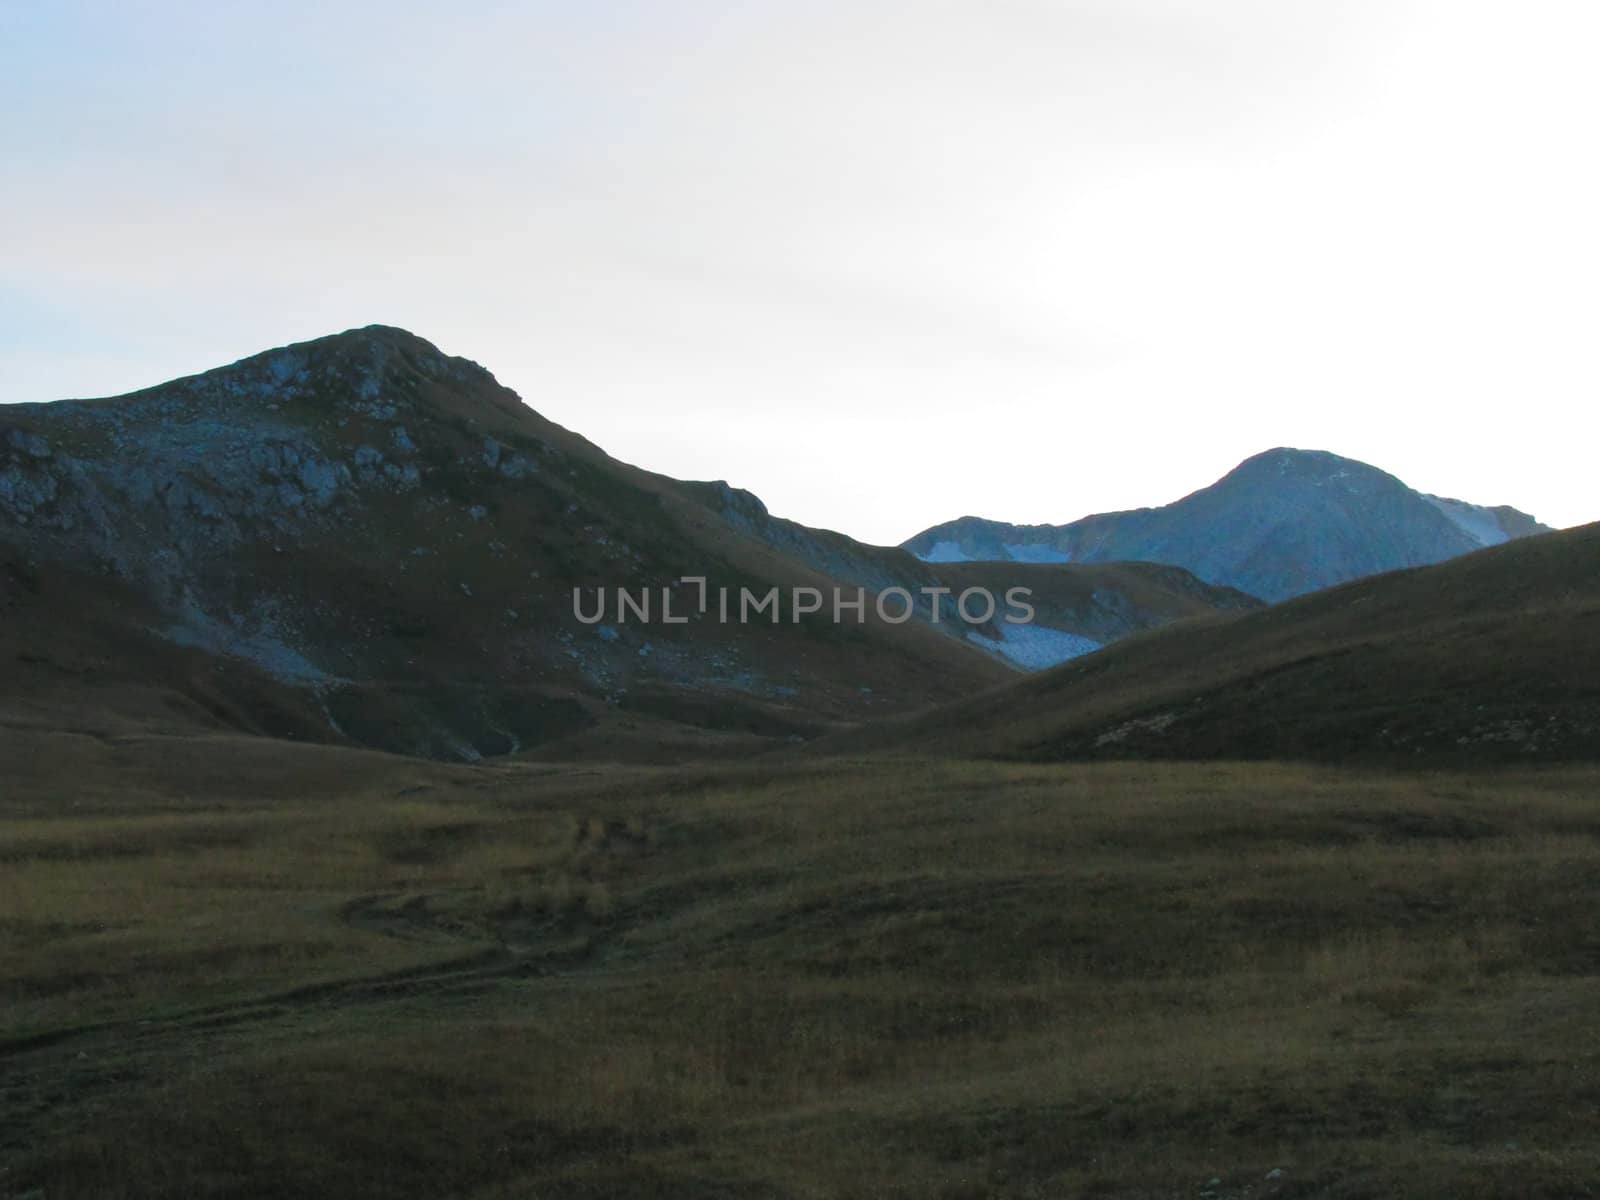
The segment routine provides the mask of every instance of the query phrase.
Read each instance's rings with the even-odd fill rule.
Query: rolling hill
[[[1244,615],[1203,617],[1125,640],[1102,652],[931,712],[821,743],[835,749],[911,749],[1020,760],[1128,758],[1368,760],[1460,763],[1600,758],[1600,524],[1507,543],[1441,564],[1371,577]]]

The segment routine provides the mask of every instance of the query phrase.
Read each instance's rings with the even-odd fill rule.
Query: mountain
[[[969,516],[930,528],[903,545],[927,562],[994,560],[1065,562],[1152,561],[1184,567],[1205,581],[1277,601],[1379,572],[1433,563],[1549,529],[1509,506],[1492,508],[1421,494],[1378,468],[1326,452],[1278,448],[1248,459],[1216,483],[1166,506],[1089,516],[1067,525],[1017,526]]]
[[[375,326],[258,354],[220,369],[113,399],[0,406],[0,661],[10,665],[0,696],[0,725],[76,729],[101,737],[212,728],[362,745],[447,759],[524,752],[654,758],[747,752],[1002,683],[1016,670],[997,624],[883,620],[869,601],[862,621],[816,616],[726,624],[683,577],[705,577],[706,596],[814,589],[940,586],[940,576],[900,548],[879,548],[769,517],[757,498],[719,483],[686,483],[631,467],[535,413],[484,369],[399,329]],[[1180,573],[1159,577],[1088,567],[1083,602],[1042,604],[1043,618],[1095,643],[1241,599]],[[654,622],[617,608],[617,588],[655,600]],[[587,607],[609,595],[605,616],[591,624],[574,613],[574,589]],[[676,624],[662,620],[663,588],[670,593]]]
[[[977,647],[1025,669],[1039,669],[1088,653],[1128,635],[1205,613],[1256,608],[1263,602],[1236,589],[1206,584],[1186,570],[1151,563],[1049,564],[1023,561],[923,562],[902,548],[869,546],[832,531],[813,529],[772,515],[754,494],[719,483],[689,485],[703,501],[734,527],[834,578],[879,593],[894,587],[912,592],[919,618],[933,622],[932,600],[923,589],[941,589],[938,628],[964,636]],[[1027,588],[1034,617],[1028,623],[1008,623],[1002,617],[969,628],[959,620],[959,596],[971,587],[1002,597],[1013,588]]]
[[[820,743],[838,750],[923,749],[973,756],[1038,760],[1097,758],[1294,758],[1343,761],[1380,760],[1446,764],[1600,758],[1600,523],[1520,540],[1439,564],[1363,579],[1251,613],[1206,618],[1132,637],[1093,656],[921,715]]]
[[[0,538],[16,573],[37,562],[38,592],[18,591],[40,633],[33,651],[62,672],[85,632],[51,633],[51,614],[76,607],[80,591],[111,586],[125,598],[103,617],[123,625],[96,644],[140,646],[143,681],[162,680],[174,707],[119,706],[142,721],[207,703],[192,681],[193,650],[232,673],[213,718],[268,732],[323,736],[438,757],[468,758],[541,744],[627,712],[648,719],[677,711],[685,693],[696,700],[690,723],[721,741],[806,735],[895,705],[900,697],[952,696],[1005,677],[1006,667],[919,624],[834,625],[830,620],[726,627],[696,614],[686,625],[574,619],[572,589],[671,588],[682,575],[707,576],[712,587],[831,587],[832,581],[717,520],[680,484],[612,460],[592,444],[540,417],[483,369],[398,329],[372,327],[264,353],[214,371],[115,399],[0,408]],[[117,706],[115,655],[99,673],[102,699]],[[681,614],[694,590],[676,587]]]

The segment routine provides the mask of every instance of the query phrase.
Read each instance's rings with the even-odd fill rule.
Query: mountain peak
[[[321,356],[345,356],[354,358],[400,354],[412,357],[420,364],[470,361],[445,354],[431,341],[401,327],[382,324],[369,324],[263,352],[267,354],[295,351]]]
[[[116,397],[58,402],[62,413],[93,422],[109,421],[119,426],[215,419],[233,422],[270,419],[276,423],[331,419],[384,418],[424,408],[469,422],[514,419],[525,408],[516,394],[498,383],[493,374],[470,359],[449,355],[427,340],[399,327],[373,324],[262,351],[228,364]],[[17,416],[57,406],[25,404],[11,407]]]
[[[344,384],[369,399],[390,386],[422,381],[468,384],[495,384],[492,373],[468,359],[447,355],[426,339],[398,327],[373,324],[265,351],[197,378],[244,374],[270,386],[296,390],[337,388]]]
[[[1268,475],[1337,476],[1341,473],[1374,475],[1389,477],[1387,473],[1369,464],[1324,450],[1280,446],[1248,457],[1230,472],[1228,476],[1264,474]]]

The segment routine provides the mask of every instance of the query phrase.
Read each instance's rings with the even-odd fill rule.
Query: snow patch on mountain
[[[1015,544],[1007,543],[1003,547],[1012,561],[1048,564],[1065,563],[1072,562],[1072,556],[1068,553],[1058,550],[1046,545],[1034,543],[1026,544]]]
[[[1452,499],[1425,494],[1423,498],[1439,510],[1456,526],[1482,546],[1498,545],[1510,540],[1509,535],[1502,526],[1496,514],[1486,507]]]
[[[1040,670],[1103,648],[1101,643],[1086,637],[1038,624],[1009,624],[1001,621],[997,626],[1004,640],[997,642],[976,632],[967,633],[967,638],[982,649],[1000,656],[1025,669]]]
[[[219,620],[203,610],[190,597],[185,597],[178,620],[154,632],[175,644],[201,649],[215,655],[237,658],[249,662],[281,682],[300,685],[319,685],[337,681],[335,676],[319,667],[286,640],[275,616],[257,617],[258,628],[251,630],[242,629],[232,622]]]
[[[938,541],[926,553],[917,555],[922,561],[932,563],[963,562],[973,561],[956,541]]]
[[[1000,546],[1002,553],[985,557],[981,553],[976,557],[955,540],[941,540],[936,542],[924,552],[915,553],[917,558],[926,563],[948,563],[995,560],[1006,560],[1031,563],[1051,564],[1068,563],[1073,561],[1071,554],[1040,543],[1005,543]]]

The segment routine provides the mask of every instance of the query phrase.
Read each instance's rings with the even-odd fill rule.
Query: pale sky
[[[1600,519],[1600,69],[1600,7],[1583,0],[653,0],[398,0],[241,5],[173,0],[19,0],[0,4],[0,402],[121,393],[286,343],[373,322],[400,325],[485,365],[537,410],[630,462],[684,478],[725,478],[760,495],[776,513],[886,543],[963,513],[1037,523],[1174,499],[1276,444],[1325,449],[1374,463],[1426,491],[1519,507],[1558,527]]]

